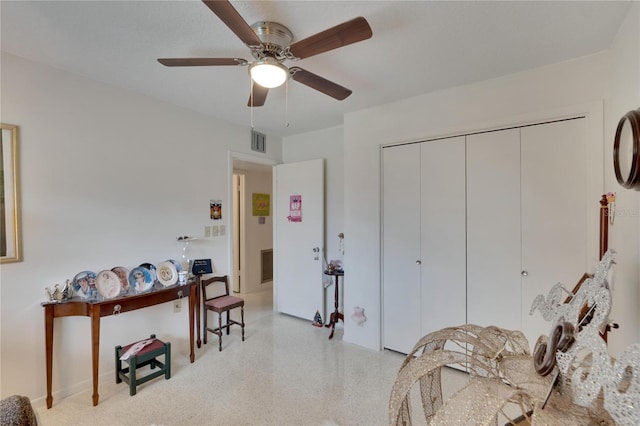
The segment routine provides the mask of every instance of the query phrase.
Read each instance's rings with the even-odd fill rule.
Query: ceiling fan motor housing
[[[293,35],[289,29],[283,25],[275,22],[265,21],[259,21],[250,26],[261,41],[263,45],[252,49],[252,54],[256,59],[260,59],[266,56],[272,56],[279,60],[283,60],[288,57],[285,52],[286,48],[290,45],[293,40]]]

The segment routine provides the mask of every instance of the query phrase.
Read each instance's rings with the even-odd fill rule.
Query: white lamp
[[[288,69],[273,58],[267,57],[254,63],[249,66],[249,73],[254,82],[266,88],[274,88],[283,84],[287,79],[289,75]]]

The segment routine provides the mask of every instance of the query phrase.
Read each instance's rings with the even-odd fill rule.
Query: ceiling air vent
[[[258,152],[262,153],[266,153],[266,135],[258,132],[252,129],[251,134],[251,149]]]

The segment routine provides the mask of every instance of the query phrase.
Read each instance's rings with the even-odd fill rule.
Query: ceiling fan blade
[[[291,67],[290,71],[294,80],[305,85],[321,92],[338,100],[343,100],[349,96],[352,92],[351,90],[330,81],[310,72],[298,67]]]
[[[294,43],[289,46],[290,52],[297,58],[302,59],[332,50],[337,48],[368,39],[372,37],[372,30],[365,18],[358,17]]]
[[[252,83],[252,92],[250,95],[247,106],[250,107],[256,107],[263,106],[266,100],[267,95],[269,91],[269,89],[262,86],[256,83]]]
[[[229,66],[246,65],[249,63],[245,60],[240,58],[159,58],[158,62],[166,66],[172,67],[177,66]]]
[[[237,37],[241,40],[248,46],[259,46],[262,44],[260,40],[248,23],[245,21],[228,0],[202,0],[209,8],[225,25],[235,33]]]

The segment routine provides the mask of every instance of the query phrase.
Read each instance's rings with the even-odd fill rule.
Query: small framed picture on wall
[[[210,200],[210,216],[212,220],[218,220],[222,219],[222,201],[220,200]]]

